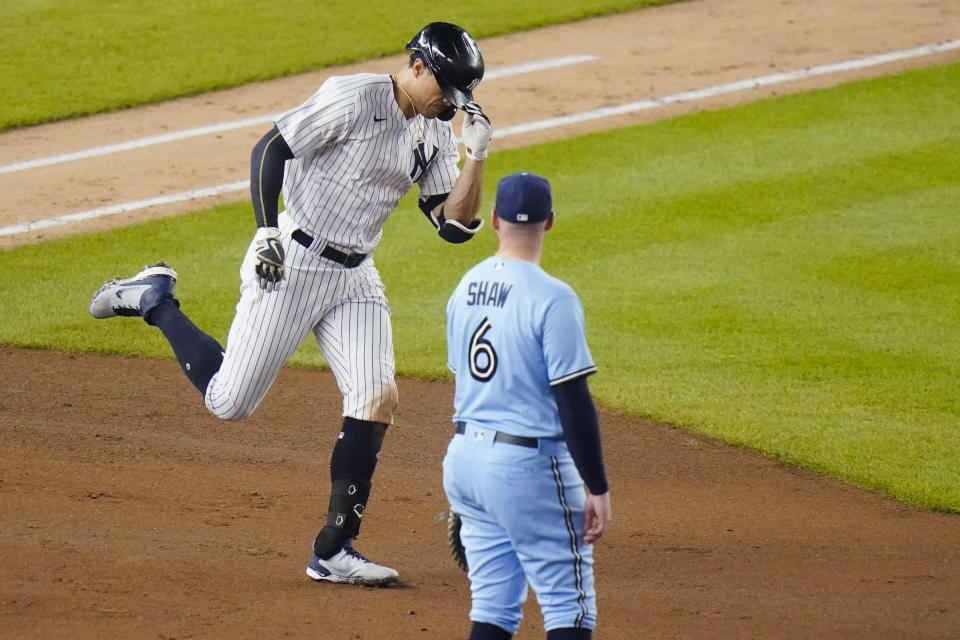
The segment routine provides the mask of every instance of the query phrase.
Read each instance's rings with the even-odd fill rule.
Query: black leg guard
[[[371,481],[377,462],[377,458],[387,428],[387,424],[346,417],[332,453],[330,467],[332,483],[331,497],[325,525],[314,542],[314,552],[320,557],[326,559],[338,552],[347,541],[358,536],[362,515],[370,495]]]
[[[324,526],[314,542],[314,553],[321,558],[326,559],[337,553],[346,541],[356,537],[358,533],[363,512],[368,500],[371,486],[369,480],[356,475],[344,477],[333,482],[327,518]]]

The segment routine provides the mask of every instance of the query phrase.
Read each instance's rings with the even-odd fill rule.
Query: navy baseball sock
[[[144,320],[149,324],[159,328],[171,346],[183,372],[200,392],[204,394],[212,377],[219,369],[223,360],[223,349],[216,340],[196,327],[190,319],[182,312],[172,298],[157,305],[144,316]]]
[[[331,480],[336,480],[346,474],[356,474],[371,480],[377,463],[377,457],[381,448],[387,425],[383,423],[361,420],[346,416],[343,421],[343,425],[332,453],[330,466]]]
[[[592,630],[585,628],[556,628],[548,631],[546,635],[547,640],[590,640],[592,637]]]
[[[513,634],[493,624],[481,622],[474,622],[471,629],[471,633],[468,640],[510,640]]]

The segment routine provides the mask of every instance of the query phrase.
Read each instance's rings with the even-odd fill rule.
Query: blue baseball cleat
[[[161,261],[154,266],[146,267],[131,278],[110,280],[104,283],[94,294],[89,304],[89,313],[96,318],[103,319],[118,316],[143,316],[167,298],[172,300],[178,273]]]

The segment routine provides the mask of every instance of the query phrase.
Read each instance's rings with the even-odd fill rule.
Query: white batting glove
[[[464,106],[465,114],[461,130],[461,139],[464,145],[467,158],[474,160],[484,160],[487,156],[487,151],[491,141],[493,132],[491,121],[478,104],[473,101]]]
[[[272,227],[259,227],[255,235],[256,247],[256,261],[255,270],[260,288],[268,292],[272,292],[278,289],[283,277],[284,252],[280,239],[281,234],[278,228]]]

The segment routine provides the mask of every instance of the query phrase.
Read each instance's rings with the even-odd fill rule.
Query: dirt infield
[[[0,376],[5,392],[0,410],[3,523],[0,619],[4,638],[447,638],[466,637],[469,583],[447,554],[443,526],[432,518],[445,508],[439,464],[450,433],[450,385],[421,380],[401,379],[401,410],[386,440],[358,547],[401,571],[402,588],[375,589],[315,584],[303,575],[310,543],[326,508],[329,460],[339,408],[335,382],[328,372],[286,369],[254,418],[227,424],[209,415],[173,361],[0,349]],[[603,410],[601,414],[615,511],[615,525],[597,547],[600,626],[594,637],[602,640],[652,638],[947,638],[960,625],[960,518],[925,512],[685,431]],[[542,638],[539,613],[531,598],[518,638]]]
[[[443,525],[433,518],[446,507],[439,466],[450,432],[452,387],[439,381],[402,379],[398,418],[387,434],[358,548],[401,572],[401,586],[382,590],[312,583],[303,573],[310,545],[326,511],[330,454],[339,421],[339,395],[330,372],[285,369],[255,416],[239,423],[223,423],[206,412],[197,393],[172,361],[0,348],[0,517],[0,638],[321,638],[355,640],[466,637],[470,587],[447,554]],[[600,409],[615,514],[612,529],[596,547],[600,640],[651,638],[950,638],[960,629],[960,516],[927,512],[687,431]],[[489,68],[571,53],[597,55],[596,61],[536,74],[492,81],[477,92],[498,127],[959,37],[960,9],[953,0],[780,0],[697,0],[667,7],[483,41]],[[0,176],[0,226],[244,178],[248,152],[264,127],[255,128]],[[5,163],[280,110],[308,95],[329,71],[127,111],[0,134],[0,153]],[[771,95],[960,58],[957,51],[821,77],[504,139],[494,150]],[[0,248],[192,209],[194,201],[0,238]],[[542,638],[541,617],[531,594],[518,639]],[[347,69],[392,70],[396,57]],[[185,278],[190,265],[176,265]]]

